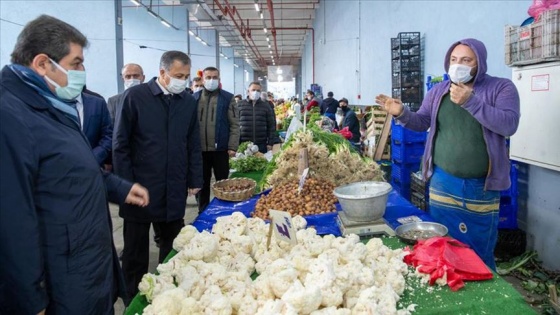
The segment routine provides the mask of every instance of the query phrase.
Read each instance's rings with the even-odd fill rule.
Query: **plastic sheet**
[[[440,278],[447,274],[446,280],[452,291],[456,291],[464,287],[464,281],[486,280],[492,279],[493,275],[489,269],[473,250],[467,245],[448,237],[435,237],[427,240],[418,241],[411,252],[403,260],[408,264],[417,267],[419,272],[423,273],[430,274],[430,285],[432,285]]]
[[[215,222],[218,217],[230,215],[234,212],[239,211],[249,218],[260,196],[269,194],[270,189],[254,196],[248,200],[241,202],[232,202],[224,201],[214,198],[203,213],[198,216],[192,225],[196,227],[199,231],[206,230],[210,231]],[[399,218],[415,216],[424,221],[434,222],[434,220],[425,212],[417,208],[401,196],[394,189],[389,195],[384,219],[393,230],[401,224],[398,220]],[[341,233],[336,222],[337,213],[333,213],[305,216],[309,227],[313,227],[317,230],[317,234],[322,235],[332,234],[339,237]],[[337,212],[342,210],[339,203],[336,204]]]

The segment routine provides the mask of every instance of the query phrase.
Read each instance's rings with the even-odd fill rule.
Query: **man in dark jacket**
[[[253,82],[249,85],[248,92],[249,100],[244,100],[240,103],[239,108],[240,142],[250,141],[259,147],[259,151],[263,153],[272,150],[276,136],[276,125],[274,112],[268,103],[261,100],[261,93],[262,89],[259,82]]]
[[[336,112],[339,107],[339,102],[335,99],[332,97],[334,96],[333,92],[328,92],[328,97],[324,99],[321,103],[320,108],[320,113],[325,116],[329,117],[331,120],[336,121]]]
[[[239,143],[239,121],[235,101],[232,94],[220,88],[220,73],[218,69],[214,67],[207,67],[203,72],[203,89],[194,93],[193,96],[197,101],[198,107],[198,119],[200,123],[200,134],[202,150],[203,166],[203,176],[204,184],[197,197],[199,213],[205,209],[210,200],[210,183],[213,170],[214,176],[216,181],[227,179],[229,175],[229,157],[235,156]]]
[[[127,202],[143,206],[148,203],[147,191],[138,184],[132,184],[101,170],[88,142],[80,129],[78,115],[73,102],[82,90],[85,82],[83,47],[87,46],[87,39],[75,28],[57,19],[43,15],[25,25],[18,39],[12,55],[12,64],[4,67],[0,73],[0,227],[0,314],[114,314],[113,306],[118,294],[124,299],[124,284],[113,242],[111,220],[107,200],[120,203]]]
[[[111,121],[109,111],[106,103],[104,99],[91,94],[90,92],[84,92],[78,96],[77,101],[78,112],[80,113],[81,127],[83,132],[87,138],[92,148],[93,153],[96,159],[101,166],[107,161],[112,149],[112,141],[113,125]]]
[[[160,61],[159,77],[154,78],[147,83],[132,87],[125,92],[122,109],[113,140],[113,164],[115,173],[126,179],[137,181],[149,189],[152,201],[146,209],[121,204],[119,215],[124,218],[124,250],[122,258],[122,264],[129,295],[134,296],[138,291],[138,285],[143,275],[148,272],[149,258],[149,225],[160,226],[160,243],[159,262],[162,262],[171,250],[173,241],[183,226],[187,196],[187,192],[192,195],[196,194],[202,186],[202,163],[200,135],[196,102],[192,95],[185,91],[191,67],[190,59],[185,53],[178,51],[168,51],[163,54]]]
[[[360,128],[359,121],[354,111],[348,107],[348,101],[346,98],[342,98],[339,102],[339,105],[343,112],[344,117],[340,126],[340,129],[347,127],[352,134],[352,138],[348,140],[354,144],[359,143],[361,135],[360,132]]]

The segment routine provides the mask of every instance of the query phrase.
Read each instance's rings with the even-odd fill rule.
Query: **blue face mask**
[[[55,86],[56,95],[60,98],[64,100],[73,100],[80,95],[86,83],[86,71],[70,70],[66,70],[53,60],[49,58],[54,65],[61,71],[66,74],[67,78],[67,86],[62,87],[57,83],[51,79],[45,76],[45,78],[51,85]]]

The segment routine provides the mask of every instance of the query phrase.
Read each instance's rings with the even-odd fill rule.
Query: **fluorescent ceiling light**
[[[201,42],[202,42],[202,39],[197,35],[195,36],[196,40],[197,40]]]
[[[188,31],[191,36],[195,36],[195,33],[191,30]]]
[[[168,22],[163,19],[160,21],[164,26],[165,26],[169,28],[172,26],[168,23]]]
[[[139,4],[141,3],[136,0],[131,0],[131,2],[137,6],[141,5]]]
[[[257,1],[255,3],[255,8],[258,13],[260,11],[259,8]]]
[[[201,43],[206,46],[208,46],[210,45],[206,42],[202,40]]]
[[[223,57],[227,60],[230,59],[226,56]]]
[[[267,33],[267,29],[265,26],[263,29],[264,33]]]
[[[240,66],[234,63],[233,66],[237,68]]]
[[[269,51],[272,56],[272,51],[271,50]]]
[[[272,45],[268,44],[268,48],[271,48],[271,46]]]
[[[283,81],[283,76],[282,75],[278,75],[277,77],[278,81],[281,81],[279,82]]]
[[[277,74],[282,74],[283,72],[281,68],[278,68],[277,70]]]
[[[157,14],[155,14],[152,10],[148,9],[147,10],[147,11],[151,16],[155,18],[159,18]]]
[[[266,37],[267,42],[270,41],[269,37]]]
[[[264,19],[264,16],[262,12],[260,12],[260,18],[263,19]]]
[[[225,57],[227,57],[222,53],[220,53],[220,56]]]

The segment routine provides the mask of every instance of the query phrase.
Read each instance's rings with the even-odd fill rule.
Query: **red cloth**
[[[476,253],[465,244],[448,237],[436,237],[426,240],[418,241],[411,252],[404,258],[404,262],[415,267],[419,267],[418,271],[422,273],[430,274],[430,279],[429,284],[432,285],[447,272],[447,283],[452,291],[456,291],[464,286],[463,280],[470,281],[491,279],[493,274]]]
[[[312,107],[317,106],[319,106],[319,103],[314,99],[310,101],[309,101],[305,109],[308,111],[310,111]]]

